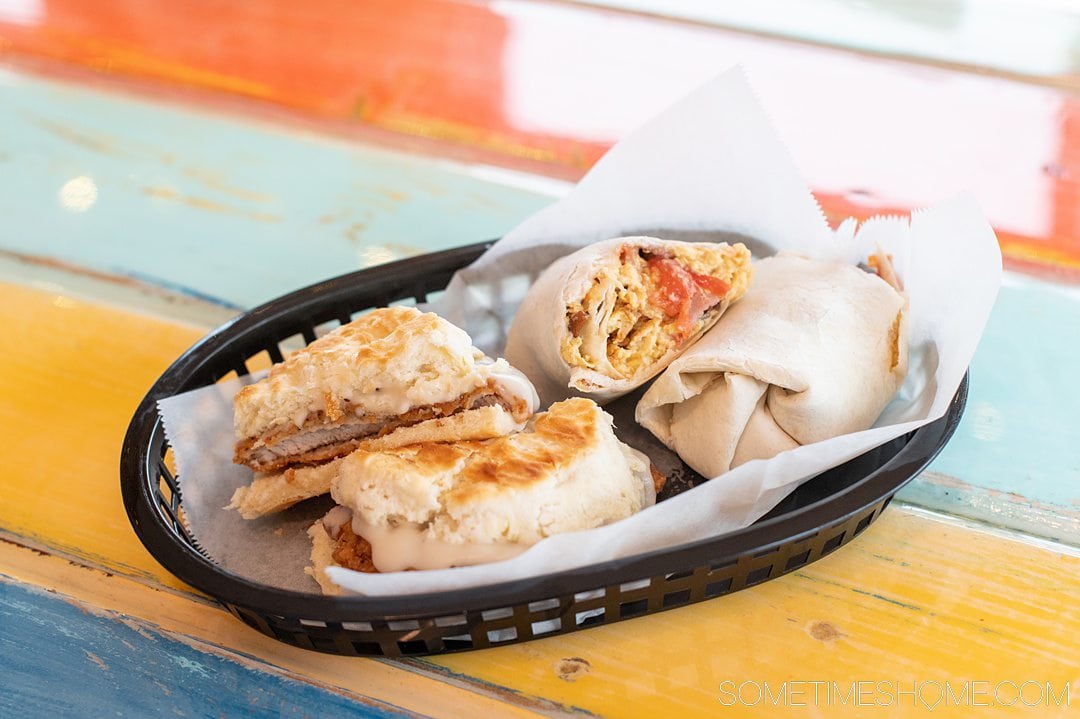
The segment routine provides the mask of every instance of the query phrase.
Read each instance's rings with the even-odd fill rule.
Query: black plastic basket
[[[363,310],[409,300],[426,301],[428,294],[442,290],[454,272],[477,258],[489,245],[477,244],[409,259],[353,273],[308,287],[256,308],[212,332],[170,366],[139,405],[124,440],[120,469],[123,502],[136,533],[153,556],[178,578],[219,600],[234,616],[260,632],[294,646],[343,655],[411,656],[504,645],[640,616],[730,593],[780,576],[825,556],[855,538],[880,515],[896,492],[926,467],[953,434],[965,406],[968,385],[966,376],[945,417],[806,482],[765,517],[749,527],[716,538],[572,570],[479,588],[397,597],[329,597],[275,589],[226,572],[201,553],[182,522],[182,499],[166,463],[167,443],[156,405],[157,400],[216,382],[231,373],[248,374],[247,362],[266,351],[274,362],[282,360],[281,343],[298,335],[311,343],[320,324],[350,321]]]

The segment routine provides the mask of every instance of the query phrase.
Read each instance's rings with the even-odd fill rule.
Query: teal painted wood
[[[232,661],[166,636],[150,625],[125,616],[93,614],[91,608],[67,602],[55,595],[0,579],[0,716],[10,719],[47,717],[235,717],[240,716],[319,717],[343,716],[373,718],[417,716],[386,704],[360,700]],[[359,672],[365,660],[358,660]]]
[[[496,237],[551,200],[550,196],[482,178],[483,173],[464,166],[317,137],[298,131],[114,95],[9,72],[0,73],[0,250],[53,258],[91,269],[140,279],[237,308],[249,307],[293,289],[354,269],[411,255]]]
[[[1080,289],[1008,273],[971,367],[971,387],[967,411],[953,439],[930,468],[930,473],[903,490],[897,497],[910,503],[1031,533],[1080,546],[1080,430],[1075,413],[1080,404],[1080,386],[1075,377],[1080,348]]]
[[[0,249],[55,259],[96,270],[132,277],[235,308],[248,307],[302,285],[353,269],[417,253],[497,236],[552,199],[547,185],[524,190],[511,175],[478,176],[465,166],[339,142],[276,127],[90,91],[21,75],[0,75]],[[1080,345],[1080,290],[1010,274],[972,366],[972,393],[968,412],[955,438],[928,473],[901,492],[900,499],[921,506],[1080,545],[1080,450],[1071,436],[1080,389],[1070,376]]]

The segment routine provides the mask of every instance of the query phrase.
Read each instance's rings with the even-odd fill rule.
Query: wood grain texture
[[[88,304],[64,295],[10,285],[0,285],[0,321],[11,339],[0,344],[0,428],[6,441],[0,444],[0,497],[0,530],[135,576],[151,577],[170,587],[182,586],[150,557],[135,537],[125,516],[120,495],[118,463],[123,436],[134,409],[152,383],[172,360],[203,333],[196,329],[120,310]]]
[[[0,539],[0,579],[35,593],[46,592],[81,611],[121,625],[141,627],[168,642],[178,642],[198,652],[227,660],[245,669],[271,673],[270,682],[291,678],[333,693],[364,701],[366,697],[403,710],[435,717],[494,716],[522,719],[542,713],[553,717],[573,713],[548,700],[476,682],[459,682],[411,666],[388,661],[333,656],[288,646],[252,630],[213,603],[196,596],[158,587],[129,577],[86,566]],[[315,716],[329,716],[314,703],[308,712]]]
[[[0,667],[4,689],[0,694],[0,714],[8,718],[54,716],[190,717],[258,715],[288,717],[345,715],[367,719],[420,716],[382,702],[334,691],[213,652],[161,633],[153,624],[68,601],[40,589],[29,588],[0,577]]]
[[[894,508],[848,548],[795,574],[720,600],[556,639],[428,661],[390,662],[329,657],[288,647],[255,633],[165,572],[139,545],[123,514],[116,477],[120,440],[133,409],[155,376],[204,330],[85,301],[67,291],[66,275],[189,299],[216,309],[187,317],[220,317],[323,277],[424,251],[495,236],[566,189],[527,177],[333,141],[288,127],[95,91],[0,69],[0,261],[15,278],[19,266],[47,267],[39,290],[0,282],[0,321],[11,341],[0,344],[0,551],[0,714],[88,713],[111,702],[134,714],[210,713],[492,715],[714,716],[721,680],[1040,680],[1070,686],[1079,705],[1080,559],[1063,547],[1041,546]],[[183,0],[152,10],[133,0],[0,4],[0,61],[19,67],[49,58],[120,82],[136,76],[172,88],[248,98],[250,109],[284,108],[324,129],[349,124],[457,145],[498,163],[530,162],[562,177],[578,175],[632,127],[736,58],[744,60],[778,126],[831,218],[918,206],[970,187],[986,208],[1012,266],[1075,281],[1080,273],[1080,104],[1070,92],[854,56],[558,3],[482,3],[436,0],[377,3]],[[1069,372],[1077,340],[1054,329],[1076,325],[1077,295],[1065,285],[1017,280],[1007,286],[973,369],[972,407],[955,441],[928,475],[903,493],[908,501],[1066,541],[1075,541],[1078,466],[1069,433],[1076,393]],[[728,709],[732,715],[773,716],[771,706]],[[935,716],[970,716],[970,708],[939,707]],[[853,715],[848,708],[830,707],[822,716]]]
[[[1070,416],[1080,404],[1080,385],[1074,380],[1075,358],[1080,348],[1080,291],[1074,287],[1007,274],[970,369],[971,390],[966,412],[953,438],[931,466],[931,470],[900,492],[899,497],[910,503],[1067,543],[1080,547],[1080,447],[1075,443],[1076,423]]]
[[[38,258],[39,262],[115,275],[128,283],[155,286],[236,312],[337,274],[430,251],[499,237],[522,218],[550,202],[549,183],[510,172],[425,159],[372,147],[346,144],[293,131],[86,90],[69,85],[0,73],[0,213],[5,219],[0,238],[0,256]]]
[[[820,620],[852,639],[837,666],[848,671],[863,664],[884,670],[886,657],[900,657],[909,677],[920,663],[963,677],[979,668],[1005,673],[1024,666],[1054,672],[1076,655],[1076,609],[1067,600],[1075,594],[1079,567],[1073,558],[891,511],[851,547],[797,575],[715,602],[537,644],[397,667],[543,713],[584,710],[618,714],[628,697],[641,712],[658,710],[657,698],[670,692],[690,712],[712,707],[714,684],[726,675],[752,678],[757,671],[780,677],[791,646],[801,652],[799,666],[830,666],[838,642],[806,643],[799,632]],[[116,471],[119,442],[134,405],[154,376],[199,332],[190,328],[33,289],[0,284],[0,322],[19,338],[18,351],[0,350],[0,424],[9,440],[0,461],[7,470],[0,480],[0,526],[10,538],[60,550],[85,565],[105,567],[112,575],[10,545],[0,562],[3,572],[21,582],[77,597],[87,605],[142,618],[172,632],[280,667],[291,673],[412,708],[392,688],[412,685],[412,680],[387,676],[384,684],[370,685],[372,669],[357,674],[355,660],[327,658],[280,645],[250,630],[178,583],[141,550],[122,513]],[[595,668],[579,680],[594,688],[580,695],[555,673],[555,664],[579,656]],[[763,649],[753,639],[790,624],[795,627]],[[968,665],[943,660],[958,645],[973,653]],[[643,673],[636,656],[647,657],[656,674]],[[60,426],[52,409],[60,403],[69,408]],[[731,654],[731,644],[755,648],[751,655]],[[55,452],[57,431],[65,435],[65,453]],[[700,645],[700,627],[707,627],[711,645]],[[990,621],[994,635],[978,626]]]
[[[1071,685],[1071,712],[998,707],[988,716],[1076,716],[1080,711],[1080,612],[1074,600],[1080,591],[1080,558],[893,508],[849,546],[791,575],[712,601],[645,618],[511,647],[432,659],[427,664],[609,716],[648,717],[780,716],[784,710],[765,704],[724,708],[719,703],[719,682],[768,681],[775,687],[788,681],[928,681],[1052,681],[1059,691]],[[818,716],[921,716],[924,707],[896,705],[887,709],[822,706],[802,711]],[[979,709],[971,706],[938,706],[932,716],[975,716]]]
[[[666,105],[731,64],[744,64],[783,137],[830,214],[864,216],[888,209],[919,207],[967,190],[973,192],[1004,239],[1005,256],[1014,268],[1080,278],[1080,107],[1075,76],[1062,89],[1034,86],[997,77],[878,59],[691,24],[560,3],[482,3],[453,0],[267,2],[252,4],[183,0],[150,11],[136,0],[53,0],[22,22],[0,16],[0,52],[13,63],[49,59],[111,78],[148,78],[173,89],[196,88],[337,123],[352,123],[479,150],[498,161],[531,160],[559,172],[567,168],[579,173],[594,163],[611,144]]]
[[[254,632],[217,607],[118,575],[112,575],[0,541],[0,573],[26,587],[56,588],[61,599],[103,616],[123,617],[204,652],[257,664],[318,685],[375,698],[422,713],[459,716],[499,706],[498,715],[592,713],[610,717],[716,716],[720,681],[938,681],[1050,681],[1059,689],[1072,681],[1072,710],[1080,709],[1080,679],[1075,659],[1080,651],[1080,611],[1072,600],[1080,589],[1080,557],[893,507],[851,545],[795,573],[717,600],[555,638],[439,658],[393,662],[327,656],[284,645]],[[773,706],[725,708],[735,716],[775,716]],[[933,715],[970,717],[972,709],[938,707]],[[820,707],[822,716],[861,715],[836,707]],[[920,710],[883,712],[882,716],[921,715]]]
[[[0,477],[0,529],[38,544],[119,571],[149,577],[173,587],[177,583],[140,548],[124,515],[119,495],[118,460],[122,436],[140,398],[166,366],[202,334],[202,330],[79,300],[65,294],[0,283],[0,321],[15,341],[0,346],[0,427],[9,441],[0,445],[0,463],[7,469]],[[1075,346],[1066,334],[1053,329],[1075,323],[1080,308],[1072,291],[1026,279],[1006,286],[974,363],[968,414],[953,443],[932,467],[933,473],[917,480],[900,495],[908,501],[943,512],[1015,528],[1074,544],[1080,539],[1076,520],[1077,456],[1068,435],[1077,390],[1068,375]],[[72,477],[78,477],[79,492],[72,491]]]

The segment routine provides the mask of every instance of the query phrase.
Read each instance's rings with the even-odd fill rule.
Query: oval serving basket
[[[231,373],[248,374],[247,362],[266,352],[275,363],[282,360],[281,343],[298,335],[311,343],[320,324],[349,321],[367,309],[410,300],[418,302],[443,289],[455,271],[476,259],[489,245],[477,244],[409,259],[338,277],[269,302],[215,330],[175,361],[157,381],[137,409],[124,440],[120,468],[122,492],[129,519],[142,543],[165,568],[188,584],[216,598],[240,621],[279,641],[313,650],[354,656],[413,656],[503,645],[640,616],[730,593],[780,576],[821,558],[855,538],[880,515],[896,492],[929,464],[953,434],[965,406],[968,382],[966,376],[945,417],[807,481],[766,516],[749,527],[719,537],[595,565],[482,588],[397,597],[329,597],[282,590],[254,583],[220,568],[201,552],[183,524],[183,500],[165,459],[168,448],[156,401],[213,383]]]

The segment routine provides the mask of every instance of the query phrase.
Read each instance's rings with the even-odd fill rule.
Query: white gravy
[[[525,551],[526,545],[510,543],[452,543],[429,537],[417,524],[403,523],[395,527],[376,526],[368,523],[354,514],[352,525],[354,533],[361,536],[369,542],[372,548],[372,562],[380,572],[437,569],[493,562],[509,559]]]

